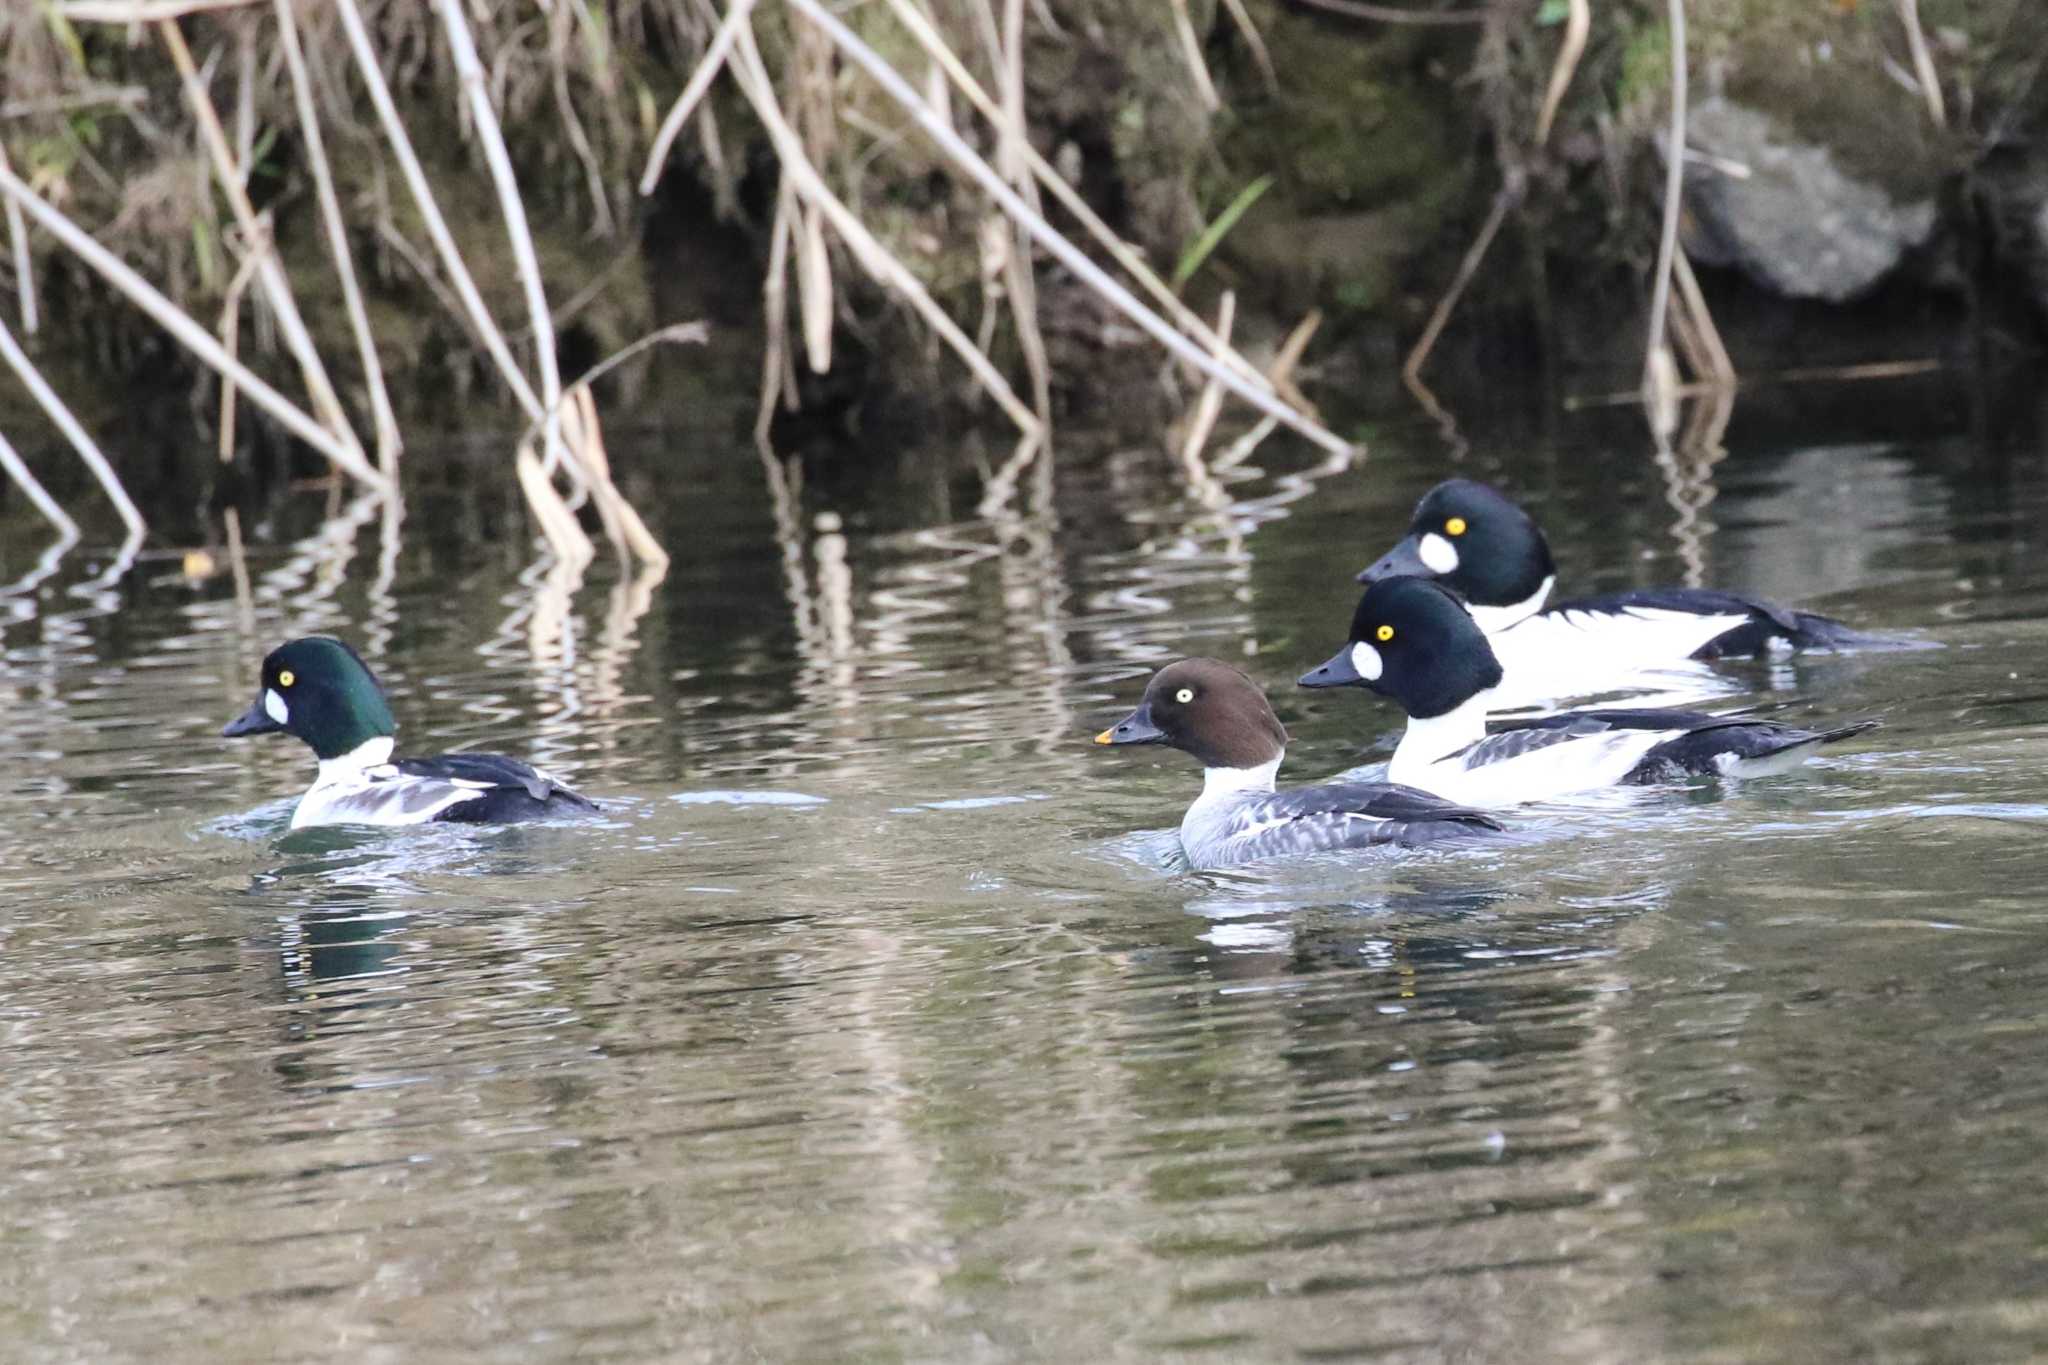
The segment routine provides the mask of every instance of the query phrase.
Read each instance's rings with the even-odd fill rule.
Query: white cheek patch
[[[1418,548],[1419,556],[1426,567],[1436,574],[1449,574],[1457,569],[1460,561],[1457,551],[1450,541],[1438,534],[1432,532],[1422,537]]]
[[[264,711],[277,724],[284,725],[289,723],[289,714],[287,705],[279,693],[274,689],[266,689],[264,696]]]
[[[1351,651],[1351,662],[1356,672],[1363,678],[1369,681],[1376,681],[1381,677],[1383,670],[1383,660],[1381,655],[1372,645],[1362,642],[1353,643]]]

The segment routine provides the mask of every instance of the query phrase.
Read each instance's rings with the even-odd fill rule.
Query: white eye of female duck
[[[1178,703],[1187,704],[1193,700],[1195,694],[1192,688],[1183,687],[1175,693],[1175,699]]]

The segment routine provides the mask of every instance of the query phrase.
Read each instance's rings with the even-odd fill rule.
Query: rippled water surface
[[[419,489],[403,525],[296,492],[251,532],[249,604],[225,572],[194,582],[162,544],[112,583],[102,536],[36,578],[44,533],[16,506],[0,528],[0,979],[0,1336],[7,1359],[1704,1360],[2027,1359],[2048,1353],[2048,805],[2045,796],[2048,470],[2035,435],[1792,442],[1737,426],[1719,464],[1657,466],[1630,425],[1480,438],[1456,467],[1427,430],[1390,430],[1348,471],[1275,441],[1205,507],[1149,452],[1079,454],[997,519],[968,518],[975,491],[903,471],[860,496],[814,486],[778,512],[751,449],[622,433],[615,443],[678,558],[660,586],[620,582],[605,563],[571,593],[528,544],[505,477]],[[1341,642],[1358,568],[1395,536],[1419,492],[1452,467],[1512,484],[1550,527],[1569,591],[1705,578],[1939,643],[1932,651],[1721,667],[1726,698],[1799,718],[1883,716],[1886,728],[1793,776],[1526,816],[1526,844],[1430,856],[1359,854],[1200,876],[1175,867],[1172,831],[1200,776],[1184,755],[1090,747],[1161,662],[1191,652],[1237,659],[1268,685],[1295,738],[1283,775],[1302,781],[1383,757],[1397,717],[1364,694],[1300,694],[1290,680]],[[601,823],[537,829],[285,832],[311,756],[291,740],[221,741],[270,644],[314,628],[356,640],[388,683],[407,749],[492,748],[544,761],[607,805]]]

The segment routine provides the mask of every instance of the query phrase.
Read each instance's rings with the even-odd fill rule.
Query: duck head
[[[1279,761],[1288,737],[1261,689],[1241,671],[1215,659],[1193,658],[1175,662],[1153,675],[1137,708],[1120,723],[1094,737],[1098,745],[1165,744],[1193,755],[1208,769],[1254,770]]]
[[[1504,673],[1485,635],[1457,597],[1434,581],[1415,577],[1391,577],[1373,583],[1363,595],[1353,615],[1349,644],[1325,663],[1298,679],[1306,688],[1364,687],[1395,700],[1411,719],[1428,719],[1450,713],[1501,682]]]
[[[264,660],[255,702],[220,732],[225,738],[279,732],[290,733],[308,744],[323,762],[349,754],[373,739],[394,737],[396,725],[382,689],[364,661],[346,644],[331,637],[311,636],[293,640],[272,651]]]
[[[1359,582],[1371,584],[1394,576],[1428,577],[1445,585],[1476,608],[1537,607],[1556,572],[1548,543],[1532,518],[1520,506],[1490,485],[1466,479],[1452,479],[1435,486],[1418,504],[1405,537],[1379,560],[1356,576]]]

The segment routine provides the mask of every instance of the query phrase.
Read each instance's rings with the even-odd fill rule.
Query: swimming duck
[[[1270,857],[1387,844],[1409,847],[1484,836],[1502,828],[1493,818],[1405,787],[1383,783],[1333,783],[1280,791],[1274,785],[1288,736],[1261,690],[1243,672],[1214,659],[1190,658],[1172,664],[1153,675],[1137,708],[1124,720],[1094,737],[1097,745],[1165,744],[1193,755],[1205,768],[1204,789],[1185,814],[1179,836],[1190,865],[1201,871]]]
[[[1387,770],[1390,779],[1473,807],[1494,808],[1611,786],[1653,783],[1691,775],[1758,776],[1785,771],[1809,759],[1816,749],[1875,728],[1874,719],[1816,732],[1765,720],[1681,710],[1629,709],[1572,711],[1511,723],[1488,734],[1486,717],[1504,674],[1487,636],[1457,596],[1429,579],[1394,576],[1371,584],[1356,607],[1348,646],[1299,680],[1304,688],[1362,687],[1394,699],[1410,719]]]
[[[462,753],[412,759],[392,759],[396,725],[383,691],[368,667],[350,646],[332,637],[310,636],[288,641],[264,658],[256,702],[221,731],[226,738],[284,731],[309,744],[320,761],[317,777],[294,811],[291,828],[344,824],[394,826],[442,822],[506,823],[597,811],[598,807],[551,776],[517,760],[494,755]]]
[[[1431,578],[1458,593],[1492,643],[1511,680],[1569,671],[1576,683],[1557,689],[1568,696],[1598,691],[1630,670],[1663,667],[1694,660],[1867,647],[1895,647],[1903,642],[1856,631],[1838,620],[1737,593],[1678,587],[1628,590],[1545,605],[1557,575],[1546,538],[1525,510],[1491,485],[1460,478],[1439,483],[1418,503],[1405,538],[1356,578],[1368,584],[1397,575]]]

